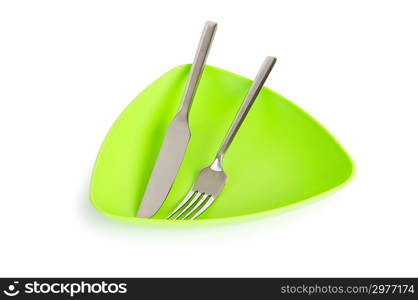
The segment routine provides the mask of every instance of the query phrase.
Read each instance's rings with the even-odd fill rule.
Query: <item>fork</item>
[[[224,155],[234,138],[250,109],[261,89],[276,62],[276,58],[270,56],[265,59],[244,100],[233,122],[230,127],[214,160],[211,165],[201,170],[197,179],[191,189],[180,203],[167,217],[168,220],[175,215],[181,209],[182,209],[174,218],[175,221],[182,216],[183,220],[190,217],[190,220],[194,220],[205,211],[209,208],[221,191],[225,184],[227,176],[222,167],[222,160]],[[193,214],[196,210],[197,212]]]

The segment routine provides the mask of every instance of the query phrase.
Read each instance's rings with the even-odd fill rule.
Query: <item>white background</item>
[[[418,6],[416,1],[163,1],[0,1],[0,276],[418,276],[418,196],[417,122],[418,104]],[[254,222],[204,228],[156,228],[122,224],[104,217],[93,209],[88,200],[89,179],[96,154],[108,129],[126,105],[147,85],[174,66],[191,62],[204,22],[208,19],[217,21],[219,25],[208,63],[252,78],[266,55],[278,56],[279,61],[266,84],[299,105],[329,129],[351,155],[356,165],[356,174],[352,182],[336,195],[294,211]]]

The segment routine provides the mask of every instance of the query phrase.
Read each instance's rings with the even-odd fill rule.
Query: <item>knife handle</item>
[[[235,136],[248,113],[251,107],[258,95],[265,82],[273,67],[276,61],[276,57],[272,57],[268,56],[264,61],[249,90],[246,95],[242,104],[233,122],[230,127],[216,156],[217,159],[221,160],[224,154],[232,142]]]
[[[200,40],[198,47],[187,81],[181,105],[179,110],[179,114],[183,114],[187,118],[196,89],[197,86],[201,77],[202,71],[206,61],[207,56],[209,52],[216,30],[217,24],[211,21],[206,21]]]

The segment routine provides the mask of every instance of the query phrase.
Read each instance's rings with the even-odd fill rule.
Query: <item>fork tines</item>
[[[194,190],[190,190],[186,196],[176,208],[175,210],[168,215],[167,220],[175,216],[173,219],[176,220],[180,218],[183,220],[190,218],[190,220],[194,220],[196,218],[206,210],[212,203],[215,199],[210,195]],[[177,214],[176,214],[181,208],[182,210]],[[199,209],[195,214],[194,212],[198,209]]]

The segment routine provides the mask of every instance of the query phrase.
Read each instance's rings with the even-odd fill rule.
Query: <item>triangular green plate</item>
[[[162,142],[166,128],[178,109],[191,65],[182,65],[171,70],[149,86],[130,103],[114,124],[107,135],[98,155],[92,175],[90,195],[94,207],[103,214],[117,219],[141,223],[193,224],[217,222],[275,213],[281,209],[324,196],[334,191],[349,180],[353,172],[353,164],[346,152],[322,126],[302,110],[278,94],[267,88],[263,88],[222,162],[228,177],[225,187],[211,207],[195,221],[168,221],[164,218],[176,207],[191,187],[200,170],[211,163],[252,81],[238,75],[210,66],[205,67],[190,113],[191,138],[181,167],[166,201],[154,217],[150,219],[139,219],[135,216]]]

